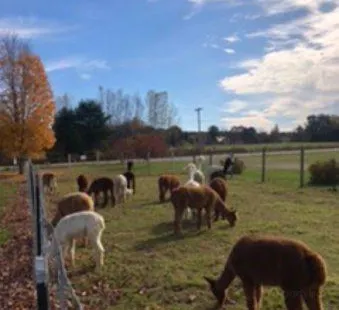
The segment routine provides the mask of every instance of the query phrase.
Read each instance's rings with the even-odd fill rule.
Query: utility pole
[[[199,107],[194,110],[197,112],[198,122],[198,135],[199,147],[201,144],[201,139],[200,135],[201,129],[201,112],[202,108],[200,107]]]

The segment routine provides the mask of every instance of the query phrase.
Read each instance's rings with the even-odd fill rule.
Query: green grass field
[[[230,194],[228,201],[229,205],[237,209],[240,217],[236,227],[230,228],[227,222],[220,221],[212,224],[212,229],[208,231],[204,222],[201,231],[197,232],[194,224],[184,220],[184,238],[173,237],[173,209],[170,203],[158,204],[157,177],[162,172],[182,173],[183,163],[152,163],[150,167],[145,164],[138,164],[135,168],[137,179],[137,193],[123,206],[109,207],[98,210],[105,218],[107,227],[103,235],[103,243],[106,250],[105,265],[99,275],[93,272],[89,249],[78,248],[76,252],[76,269],[69,269],[70,278],[80,296],[81,300],[93,309],[212,309],[215,304],[213,297],[203,279],[204,275],[216,277],[222,270],[231,246],[241,236],[248,233],[256,233],[282,235],[304,241],[325,258],[328,268],[328,277],[323,296],[325,309],[339,309],[339,244],[337,240],[339,233],[338,219],[339,213],[338,193],[316,188],[298,189],[298,170],[269,170],[266,184],[259,184],[260,176],[259,169],[247,169],[243,175],[237,176],[229,182]],[[60,195],[76,190],[75,178],[81,172],[92,178],[105,175],[111,176],[125,171],[121,165],[91,165],[71,168],[55,169],[58,174]],[[263,297],[262,310],[285,309],[280,291],[274,288],[267,288]],[[236,305],[227,308],[236,310],[245,309],[244,296],[240,282],[236,279],[230,288],[230,296],[237,301]],[[113,302],[114,289],[121,291],[121,296],[117,303]],[[182,174],[180,178],[184,181],[188,178]],[[50,204],[49,211],[54,208]]]

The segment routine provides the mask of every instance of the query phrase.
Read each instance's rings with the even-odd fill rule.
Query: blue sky
[[[33,49],[42,58],[55,95],[70,94],[75,100],[97,97],[99,85],[113,89],[123,88],[127,92],[145,94],[149,89],[168,90],[170,99],[178,109],[182,128],[189,130],[197,130],[197,118],[194,108],[202,107],[202,130],[214,124],[222,128],[229,128],[235,125],[253,126],[259,129],[269,130],[277,123],[282,130],[290,130],[305,122],[306,116],[312,113],[339,113],[339,0],[151,0],[53,1],[1,0],[0,25],[0,35],[9,30],[17,32],[20,36],[30,39]]]

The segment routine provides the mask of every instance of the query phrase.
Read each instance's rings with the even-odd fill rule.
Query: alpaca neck
[[[232,269],[229,262],[227,262],[225,267],[222,273],[219,277],[216,282],[216,287],[220,290],[226,290],[229,286],[236,276],[232,270]]]

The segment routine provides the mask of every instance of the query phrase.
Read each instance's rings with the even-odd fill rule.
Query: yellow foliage
[[[15,94],[10,86],[0,92],[5,96],[6,100],[0,104],[0,149],[2,153],[10,157],[21,157],[40,158],[44,156],[46,150],[52,148],[55,142],[55,137],[52,128],[55,111],[55,105],[52,93],[44,67],[39,57],[28,53],[24,53],[15,60],[15,65],[11,67],[11,72],[8,72],[8,66],[6,67],[7,71],[1,69],[7,65],[4,59],[0,63],[0,72],[13,75],[16,81]]]

